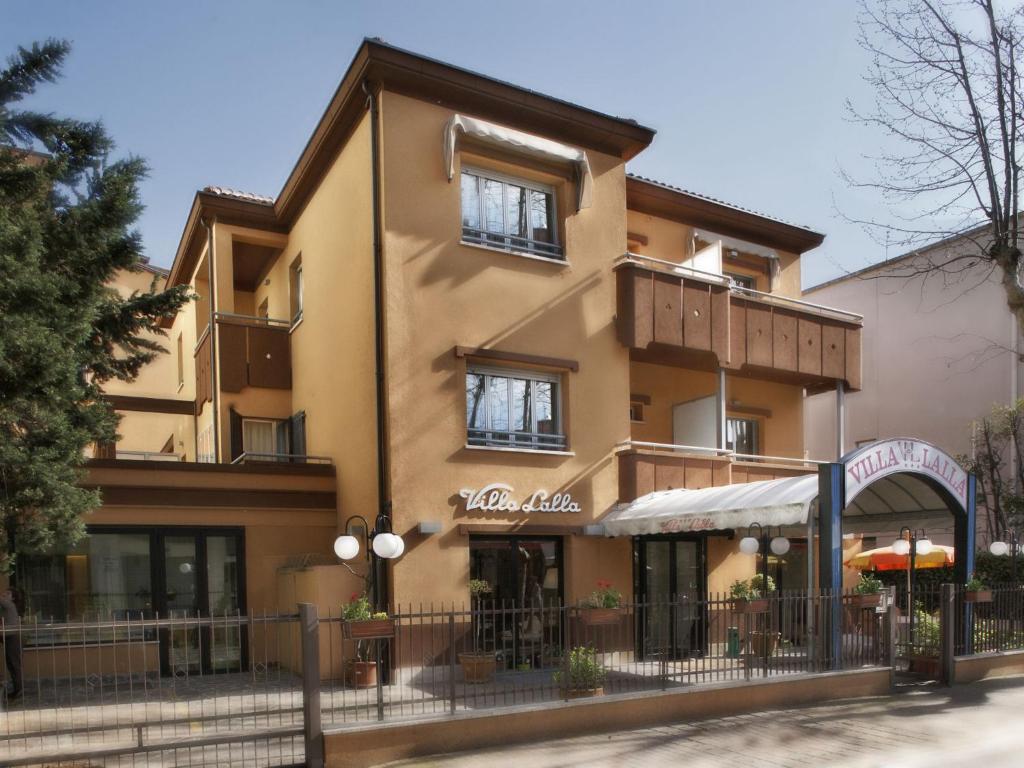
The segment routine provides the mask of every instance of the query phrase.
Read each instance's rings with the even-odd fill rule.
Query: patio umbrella
[[[845,561],[845,566],[866,570],[892,571],[909,569],[910,553],[901,555],[894,552],[891,545],[862,552]],[[939,545],[933,545],[932,550],[927,554],[917,554],[915,561],[915,569],[939,568],[952,565],[954,561],[954,547]]]

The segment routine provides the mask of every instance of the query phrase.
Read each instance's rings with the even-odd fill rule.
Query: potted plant
[[[342,614],[344,637],[350,640],[356,640],[356,656],[348,664],[349,685],[359,688],[375,687],[377,683],[377,664],[375,660],[370,660],[370,652],[377,640],[394,636],[394,620],[389,618],[385,612],[372,612],[367,594],[354,593],[349,602],[342,607]]]
[[[927,678],[938,679],[941,672],[941,664],[939,656],[941,636],[941,631],[938,618],[928,613],[918,604],[915,609],[914,624],[914,634],[910,645],[909,662],[909,671]]]
[[[581,604],[580,618],[585,625],[611,625],[616,624],[620,621],[622,597],[621,593],[612,586],[611,582],[601,580],[597,582],[597,588]]]
[[[603,684],[605,677],[605,670],[598,661],[595,648],[578,646],[570,649],[564,668],[553,673],[553,681],[560,686],[565,697],[571,699],[600,696],[604,694]]]
[[[767,599],[762,591],[762,579],[759,575],[749,580],[735,580],[730,587],[729,595],[732,608],[736,613],[763,613],[768,611],[769,605]],[[774,591],[774,580],[769,576],[767,580],[767,591]]]
[[[858,582],[853,589],[853,595],[851,601],[852,605],[861,608],[875,608],[881,605],[882,596],[882,592],[884,585],[881,580],[865,572],[862,573]]]
[[[471,618],[473,645],[473,650],[459,653],[458,657],[463,671],[464,681],[468,683],[486,683],[492,679],[496,670],[496,652],[483,649],[483,626],[484,620],[483,601],[492,591],[491,585],[484,579],[470,579],[469,586],[471,601]]]
[[[967,603],[988,603],[992,602],[992,590],[980,579],[976,575],[972,575],[970,579],[966,582],[964,589],[964,601]]]

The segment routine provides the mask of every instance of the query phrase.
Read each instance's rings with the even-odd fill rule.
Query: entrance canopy
[[[850,453],[837,465],[843,476],[837,502],[842,513],[844,530],[855,532],[884,530],[894,525],[947,529],[953,525],[952,510],[967,508],[967,474],[953,459],[932,444],[905,438],[874,443]],[[758,524],[765,527],[782,527],[806,524],[821,493],[821,477],[816,474],[698,489],[676,489],[651,493],[615,509],[602,521],[607,535],[641,535],[739,529]]]
[[[786,526],[806,523],[810,508],[818,496],[819,486],[818,475],[802,476],[706,488],[697,490],[679,489],[651,493],[613,511],[602,522],[608,535],[642,535],[746,528],[754,524],[765,526]]]

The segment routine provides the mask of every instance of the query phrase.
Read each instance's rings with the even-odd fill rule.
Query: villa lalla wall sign
[[[963,508],[967,508],[967,473],[953,458],[935,446],[918,440],[906,439],[891,439],[870,444],[853,453],[844,461],[845,471],[845,502],[848,506],[860,492],[872,483],[888,475],[904,472],[914,473],[929,477],[945,488],[960,504]]]
[[[560,492],[552,494],[545,490],[535,490],[522,501],[515,500],[513,487],[504,483],[491,483],[479,489],[463,489],[459,491],[459,496],[466,500],[466,512],[476,511],[486,513],[581,513],[581,506],[573,500],[571,494]]]

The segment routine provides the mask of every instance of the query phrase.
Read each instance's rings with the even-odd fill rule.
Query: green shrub
[[[578,646],[569,651],[567,674],[568,678],[566,687],[572,690],[591,690],[602,686],[606,675],[605,670],[597,660],[596,649]],[[566,673],[565,669],[553,673],[553,679],[556,685],[563,684]]]

